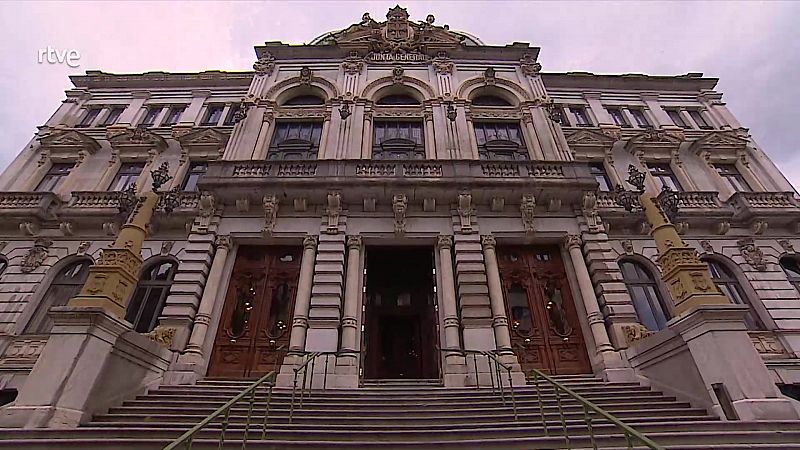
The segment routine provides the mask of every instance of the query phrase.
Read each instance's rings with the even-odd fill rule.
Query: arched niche
[[[275,100],[278,106],[322,106],[330,98],[325,90],[318,86],[302,84],[302,85],[294,86],[280,92],[277,96]],[[291,105],[292,101],[295,100],[316,98],[320,100],[318,104],[311,103]]]
[[[532,100],[531,95],[524,89],[515,82],[502,78],[496,78],[493,84],[486,84],[484,77],[474,77],[463,82],[458,88],[456,92],[456,98],[462,98],[471,99],[477,96],[482,92],[489,92],[504,98],[514,105],[518,105],[523,102]]]
[[[470,94],[468,98],[474,106],[507,107],[515,107],[519,105],[520,99],[512,92],[507,89],[494,86],[485,86],[471,90]],[[487,104],[489,103],[500,103],[498,104]],[[499,100],[500,102],[492,101],[494,100]]]
[[[375,103],[379,99],[388,95],[408,95],[416,99],[421,103],[425,100],[434,98],[435,96],[432,88],[427,84],[415,78],[403,76],[402,83],[396,83],[393,77],[385,77],[377,79],[366,86],[362,93],[362,97]]]

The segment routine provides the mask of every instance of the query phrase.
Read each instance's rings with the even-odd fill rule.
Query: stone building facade
[[[81,286],[87,268],[116,236],[123,219],[117,210],[125,189],[149,190],[151,170],[168,162],[178,203],[174,212],[155,216],[143,251],[144,269],[125,316],[134,328],[168,349],[154,365],[155,383],[186,384],[208,376],[248,378],[276,368],[287,377],[306,352],[327,352],[331,386],[358,387],[366,380],[393,378],[440,379],[446,387],[474,384],[463,350],[495,351],[514,368],[518,383],[531,367],[555,374],[594,373],[608,380],[647,379],[638,346],[664,327],[672,316],[671,292],[660,280],[655,246],[643,215],[625,212],[615,201],[613,188],[624,185],[629,164],[646,172],[646,189],[656,195],[665,185],[679,192],[678,230],[710,266],[716,283],[732,302],[748,306],[748,336],[777,385],[800,383],[800,257],[796,251],[800,205],[793,187],[726,107],[713,79],[694,73],[678,76],[606,75],[542,72],[537,48],[521,43],[493,47],[470,35],[436,25],[433,16],[416,23],[398,6],[382,22],[370,18],[300,46],[271,41],[257,47],[253,71],[231,72],[112,74],[93,71],[74,77],[66,99],[0,177],[0,389],[21,389],[50,336],[47,309],[64,304]],[[708,404],[704,387],[685,388],[653,375],[648,382]]]

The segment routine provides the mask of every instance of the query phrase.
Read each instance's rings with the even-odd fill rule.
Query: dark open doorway
[[[364,376],[368,379],[430,379],[439,377],[434,286],[433,253],[430,248],[402,247],[370,248],[367,252],[366,270],[365,349]]]

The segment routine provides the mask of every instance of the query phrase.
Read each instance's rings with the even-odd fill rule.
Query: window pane
[[[162,109],[161,107],[152,107],[147,109],[147,111],[140,125],[153,125],[155,122]]]
[[[102,125],[111,125],[116,123],[125,108],[119,107],[113,107],[103,121]]]
[[[680,114],[679,110],[673,109],[667,109],[666,112],[673,122],[676,125],[683,128],[691,128],[683,119]]]
[[[629,109],[629,111],[636,122],[638,127],[649,127],[650,124],[646,117],[645,113],[640,109]]]
[[[92,124],[99,114],[102,108],[92,108],[87,110],[85,114],[81,120],[76,127],[88,127]]]
[[[697,110],[689,110],[688,112],[699,128],[703,129],[707,129],[712,128],[704,118],[701,112]]]
[[[656,331],[664,328],[669,317],[663,306],[663,301],[661,298],[654,279],[651,273],[639,264],[631,261],[620,261],[619,266],[623,275],[623,280],[625,283],[632,301],[638,317],[641,323],[651,330]]]

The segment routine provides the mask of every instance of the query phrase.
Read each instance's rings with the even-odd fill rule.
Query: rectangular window
[[[722,177],[735,192],[751,192],[751,188],[738,170],[734,164],[715,164],[715,168],[720,176]]]
[[[319,149],[322,129],[322,121],[308,122],[290,122],[277,122],[275,128],[267,157],[267,159],[274,160],[313,160],[317,158]]]
[[[648,163],[647,165],[650,173],[656,181],[659,187],[667,186],[674,191],[682,191],[681,185],[675,176],[669,164],[664,164]]]
[[[112,107],[107,115],[102,122],[102,126],[106,126],[115,124],[121,115],[124,110],[124,107]]]
[[[612,184],[608,175],[602,162],[598,162],[596,163],[590,163],[589,168],[592,175],[598,183],[599,187],[598,189],[602,192],[610,192],[612,189]]]
[[[112,183],[109,190],[114,191],[122,191],[128,189],[129,186],[134,185],[144,169],[144,163],[123,163]]]
[[[588,127],[592,126],[592,124],[588,117],[587,111],[584,107],[580,106],[572,106],[568,108],[573,122],[575,126],[582,127]]]
[[[684,121],[678,109],[665,109],[668,115],[675,125],[685,129],[691,129],[692,127]]]
[[[480,159],[485,160],[528,160],[529,156],[527,148],[525,144],[519,124],[515,122],[481,122],[475,121],[474,127],[479,153]]]
[[[421,121],[385,121],[375,120],[373,127],[373,136],[372,159],[425,159],[424,140],[423,125]]]
[[[689,115],[694,121],[698,128],[706,130],[707,129],[714,129],[705,119],[702,114],[699,110],[688,110]]]
[[[185,109],[185,106],[174,106],[170,107],[165,120],[162,124],[162,126],[169,126],[177,124],[181,116]]]
[[[102,109],[103,108],[92,108],[88,109],[86,113],[81,120],[75,127],[90,127],[98,116]]]
[[[202,123],[202,125],[207,126],[215,126],[219,123],[224,107],[221,105],[209,105]]]
[[[140,123],[140,125],[149,126],[154,126],[156,120],[161,112],[163,108],[159,106],[157,107],[151,107],[147,108],[146,112],[144,117]]]
[[[183,191],[196,192],[197,190],[197,183],[200,178],[207,170],[207,162],[193,162],[190,166],[189,170],[183,183],[182,189]]]
[[[606,108],[609,114],[616,125],[623,128],[629,128],[630,125],[624,115],[621,108]]]
[[[647,128],[652,126],[642,109],[634,108],[630,108],[629,111],[631,115],[636,123],[637,127],[643,128]]]
[[[71,163],[54,163],[50,168],[37,187],[35,191],[46,192],[52,192],[59,187],[69,174],[74,165]]]
[[[234,121],[234,117],[236,113],[239,109],[240,105],[236,104],[231,106],[223,124],[227,126],[231,126],[235,125]]]

